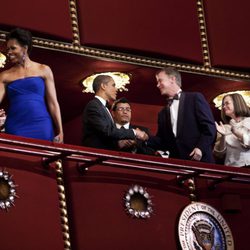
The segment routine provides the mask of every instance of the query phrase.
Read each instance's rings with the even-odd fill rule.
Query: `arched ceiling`
[[[187,91],[199,91],[203,93],[212,106],[212,99],[221,92],[243,89],[249,89],[250,73],[250,54],[248,24],[248,12],[250,4],[247,0],[236,1],[228,0],[191,0],[187,1],[179,0],[139,0],[135,1],[129,0],[116,1],[108,0],[75,0],[70,1],[54,0],[33,0],[14,0],[1,2],[0,29],[0,51],[4,52],[4,46],[5,34],[15,27],[22,27],[30,30],[34,36],[34,43],[35,47],[31,55],[32,59],[50,65],[54,73],[59,100],[61,107],[64,121],[69,121],[81,113],[86,102],[93,96],[82,92],[81,79],[95,72],[112,71],[119,71],[131,73],[132,77],[129,92],[124,93],[132,102],[153,105],[163,105],[163,100],[155,86],[156,84],[154,76],[156,69],[163,66],[176,66],[183,74],[183,89]]]

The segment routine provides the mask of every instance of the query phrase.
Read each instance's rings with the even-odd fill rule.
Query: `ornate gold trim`
[[[76,0],[70,0],[69,2],[70,14],[72,27],[73,37],[73,45],[78,46],[80,46],[80,35],[78,22],[77,11],[76,4]]]
[[[15,198],[19,198],[16,191],[17,184],[16,186],[14,179],[13,181],[13,176],[8,173],[5,169],[1,170],[0,171],[0,210],[3,210],[8,211],[11,207],[15,205]]]
[[[66,250],[70,250],[71,248],[70,236],[69,229],[68,216],[66,202],[64,185],[63,176],[63,171],[62,164],[61,160],[59,160],[55,162],[56,178],[58,188],[59,204],[60,208],[61,224],[63,236],[64,244],[64,249]]]
[[[76,46],[72,44],[49,40],[48,39],[34,38],[33,42],[35,46],[42,48],[60,51],[68,53],[71,53],[83,56],[91,57],[99,59],[106,59],[110,60],[138,65],[158,68],[165,67],[169,66],[174,67],[183,72],[187,72],[197,74],[229,78],[237,80],[243,80],[250,81],[250,74],[243,72],[239,72],[230,70],[215,68],[199,65],[192,64],[188,64],[177,62],[157,59],[128,54],[119,52],[112,51],[99,49],[83,46]]]
[[[189,192],[189,197],[191,201],[192,202],[193,202],[197,201],[196,188],[195,183],[195,179],[193,178],[189,178],[187,181],[188,187],[190,194]]]
[[[89,47],[81,46],[75,46],[71,44],[44,39],[34,38],[34,46],[38,47],[43,48],[65,52],[67,53],[71,53],[83,56],[91,57],[99,59],[106,59],[110,60],[138,65],[158,68],[165,67],[169,66],[174,67],[183,72],[187,72],[197,74],[230,78],[237,80],[250,80],[250,74],[230,70],[215,68],[209,68],[204,66],[192,64],[188,64],[170,61],[151,58],[128,54],[112,51],[97,49]]]
[[[208,67],[211,68],[211,63],[209,50],[209,46],[207,36],[208,38],[206,27],[206,22],[205,18],[204,9],[203,0],[197,0],[197,11],[199,24],[200,30],[200,35],[202,50],[203,55],[204,67]]]
[[[146,219],[150,218],[153,213],[153,208],[152,199],[146,189],[139,185],[133,185],[125,194],[124,201],[125,199],[125,209],[128,214],[135,218],[141,218]]]
[[[79,43],[78,26],[77,19],[74,18],[78,17],[74,14],[73,16],[72,25],[74,25],[73,35],[74,39],[73,43],[68,43],[35,37],[34,36],[33,41],[34,47],[37,47],[50,50],[61,51],[61,52],[75,54],[81,56],[85,56],[100,59],[114,60],[114,61],[144,66],[156,68],[167,67],[169,66],[177,68],[179,71],[202,75],[213,76],[234,80],[245,81],[250,81],[250,74],[245,72],[235,71],[225,69],[215,68],[209,66],[210,62],[209,51],[207,42],[205,34],[204,41],[204,48],[206,47],[208,49],[203,51],[204,57],[204,65],[190,64],[166,60],[163,60],[147,57],[129,54],[107,50],[98,49],[84,46],[81,46]],[[7,32],[0,30],[0,41],[5,41],[5,37]],[[72,13],[75,13],[75,5],[73,9]],[[71,6],[74,5],[73,2]]]

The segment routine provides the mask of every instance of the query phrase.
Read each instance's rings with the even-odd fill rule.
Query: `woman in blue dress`
[[[25,137],[53,141],[63,143],[63,132],[60,109],[57,99],[56,91],[54,81],[53,74],[49,66],[32,61],[29,56],[32,46],[32,37],[29,31],[17,28],[11,31],[6,37],[7,47],[7,55],[10,62],[13,66],[0,74],[0,103],[6,94],[9,101],[9,107],[7,112],[7,116],[5,124],[5,132],[9,134]]]

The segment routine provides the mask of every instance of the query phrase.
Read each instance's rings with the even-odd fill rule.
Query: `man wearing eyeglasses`
[[[116,125],[117,129],[134,129],[138,128],[148,134],[149,134],[149,129],[145,128],[145,127],[133,125],[130,123],[131,121],[132,112],[131,107],[129,102],[126,98],[122,97],[114,102],[111,109],[112,116]],[[118,148],[123,151],[135,153],[153,155],[155,154],[155,150],[152,149],[146,145],[144,141],[137,139],[124,139],[122,140],[118,140],[117,143]]]

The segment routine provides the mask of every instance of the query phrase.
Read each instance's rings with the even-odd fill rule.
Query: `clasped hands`
[[[137,143],[137,139],[144,141],[148,140],[149,137],[148,137],[147,133],[143,131],[138,128],[137,128],[133,131],[135,131],[136,137],[136,139],[135,140],[131,139],[127,139],[119,140],[118,142],[118,146],[120,149],[131,148],[136,147]]]
[[[146,132],[143,131],[138,128],[135,129],[136,134],[136,138],[140,140],[145,141],[149,139],[149,137]]]
[[[119,140],[118,143],[118,147],[121,149],[126,149],[135,147],[137,143],[136,144],[136,140],[128,139],[121,139],[123,140]]]

